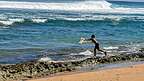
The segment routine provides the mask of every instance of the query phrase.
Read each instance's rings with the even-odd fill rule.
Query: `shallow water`
[[[127,61],[125,62],[114,63],[102,64],[90,65],[82,66],[84,67],[79,67],[76,69],[83,72],[84,71],[91,71],[98,70],[111,69],[116,68],[129,67],[134,66],[132,65],[144,64],[144,61],[138,62]]]

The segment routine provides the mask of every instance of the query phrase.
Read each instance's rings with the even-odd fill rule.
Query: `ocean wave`
[[[103,47],[107,52],[113,53],[113,52],[117,52],[117,53],[125,53],[125,54],[129,54],[129,53],[136,53],[139,52],[140,48],[144,47],[142,45],[143,45],[143,43],[140,44],[134,44],[134,45],[120,45],[120,46],[109,46],[109,47]],[[142,46],[142,47],[141,46]]]
[[[109,13],[113,13],[126,14],[144,14],[144,8],[126,8],[120,7],[118,8],[114,8],[110,10],[106,10],[105,12]]]
[[[116,49],[116,50],[120,48],[116,46],[114,47],[115,46],[110,46],[108,47],[104,47],[104,49],[108,50],[112,50]]]
[[[82,22],[93,21],[110,21],[114,22],[127,21],[143,21],[144,20],[144,16],[142,15],[143,16],[135,15],[94,15],[90,14],[88,15],[81,15],[77,17],[62,16],[57,15],[56,17],[52,17],[51,19],[51,17],[47,19],[48,22],[53,21],[75,21],[73,22],[77,21],[81,22],[82,20]]]
[[[16,22],[24,22],[24,19],[18,18],[13,19],[15,18],[11,19],[9,19],[9,21]]]
[[[57,11],[55,10],[69,11],[73,11],[86,12],[90,12],[105,13],[116,13],[121,14],[119,13],[124,14],[144,14],[144,8],[133,8],[117,7],[116,8],[110,7],[114,4],[108,2],[104,0],[92,1],[88,0],[90,1],[83,1],[69,2],[53,3],[36,2],[20,2],[16,1],[18,2],[14,1],[0,1],[0,8],[5,8],[20,9],[31,9],[46,10],[52,10]]]
[[[60,22],[68,22],[70,21],[75,22],[79,21],[77,22],[82,22],[95,21],[93,22],[97,21],[95,22],[100,21],[109,21],[114,22],[129,21],[142,21],[143,23],[144,19],[144,16],[126,16],[122,15],[124,16],[120,15],[119,16],[115,15],[92,15],[94,16],[90,15],[92,16],[87,16],[73,17],[69,17],[65,16],[61,17],[57,16],[56,17],[40,18],[28,18],[30,19],[22,18],[6,18],[8,17],[4,18],[0,18],[0,25],[9,26],[16,24],[42,24],[51,22],[55,21]]]
[[[65,21],[87,21],[85,22],[90,21],[110,21],[114,22],[127,21],[144,21],[144,16],[136,16],[138,15],[135,16],[123,15],[124,16],[120,15],[93,15],[95,16],[89,15],[91,16],[84,16],[75,18],[77,17],[62,17],[58,18],[60,17],[56,18],[58,17],[51,19],[52,18],[48,19],[48,21],[52,20]]]
[[[125,17],[119,16],[108,16],[100,15],[96,15],[98,16],[85,17],[75,18],[63,17],[65,18],[60,18],[61,20],[74,21],[97,21],[110,20],[119,21],[123,18]]]
[[[18,24],[31,23],[44,23],[48,20],[46,19],[37,19],[39,18],[35,19],[36,18],[30,19],[26,19],[22,18],[24,19],[20,18],[17,18],[13,19],[15,18],[10,19],[12,18],[6,20],[6,19],[1,20],[3,19],[0,20],[0,25],[3,26],[3,25],[6,26],[10,26],[14,24]]]
[[[4,19],[0,18],[1,20],[0,21],[0,25],[4,25],[8,26],[13,24],[15,23],[19,23],[22,22],[20,23],[24,22],[24,19],[18,18],[14,18],[6,19],[2,18]]]
[[[48,20],[46,19],[40,19],[34,18],[36,19],[32,19],[33,22],[38,23],[44,23]]]
[[[87,50],[86,51],[78,53],[72,53],[69,55],[83,55],[90,56],[94,54],[91,52],[92,51]]]
[[[45,61],[50,62],[55,61],[53,60],[49,57],[43,57],[38,60],[38,61],[43,62],[47,62]]]
[[[0,20],[0,25],[8,25],[6,26],[11,25],[15,22],[4,20]]]
[[[104,0],[100,0],[96,1],[82,1],[67,3],[69,2],[65,3],[64,2],[62,3],[52,3],[36,2],[24,2],[8,1],[0,1],[0,8],[11,8],[26,9],[41,9],[56,10],[76,10],[74,11],[81,10],[88,10],[103,9],[110,9],[111,7],[110,8],[111,4],[110,3]]]

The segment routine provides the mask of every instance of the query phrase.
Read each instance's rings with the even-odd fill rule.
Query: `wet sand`
[[[138,64],[140,65],[135,65],[121,68],[117,68],[102,70],[90,72],[76,73],[68,73],[67,75],[63,75],[51,77],[42,78],[38,79],[28,80],[26,81],[144,81],[144,64]]]

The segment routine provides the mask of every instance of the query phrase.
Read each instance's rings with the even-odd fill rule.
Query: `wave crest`
[[[6,26],[10,26],[16,24],[25,24],[23,23],[29,24],[33,24],[37,23],[38,24],[47,23],[55,21],[62,22],[66,22],[73,21],[73,22],[77,21],[81,22],[94,21],[111,21],[112,23],[114,22],[118,22],[116,23],[123,21],[142,21],[143,23],[144,19],[144,16],[120,16],[122,15],[118,16],[112,15],[111,16],[107,15],[98,15],[90,16],[92,15],[88,16],[88,15],[86,16],[82,15],[84,16],[76,17],[68,17],[64,16],[66,17],[60,17],[59,15],[55,17],[41,18],[37,17],[39,18],[28,18],[30,19],[22,18],[7,18],[3,19],[5,18],[0,18],[0,25],[3,26],[3,25]]]
[[[5,20],[0,20],[0,25],[11,25],[15,22]]]
[[[44,23],[48,20],[46,19],[32,19],[33,22],[38,23]]]
[[[4,19],[5,20],[0,20],[0,25],[3,26],[3,25],[6,26],[10,26],[14,24],[18,24],[16,23],[20,24],[18,23],[22,24],[26,22],[33,23],[44,23],[48,20],[46,19],[41,19],[35,18],[31,19],[17,18],[13,19],[15,18],[10,19],[12,18],[6,20]]]
[[[41,9],[56,10],[76,10],[74,11],[81,10],[89,10],[104,9],[110,9],[111,7],[111,3],[108,2],[104,0],[100,0],[102,1],[83,1],[68,3],[69,2],[65,3],[51,3],[35,2],[22,2],[6,1],[0,1],[0,8],[12,8],[27,9]]]

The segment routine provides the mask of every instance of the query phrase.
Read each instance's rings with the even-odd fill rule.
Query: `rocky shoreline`
[[[80,61],[64,62],[44,62],[34,61],[17,64],[5,65],[0,65],[0,81],[7,81],[16,80],[27,79],[39,77],[43,77],[46,76],[60,72],[72,71],[76,69],[76,67],[81,66],[81,67],[85,65],[91,64],[95,64],[112,63],[122,61],[128,61],[126,60],[133,61],[143,61],[144,59],[144,54],[140,49],[140,52],[131,54],[122,54],[113,56],[105,57],[98,57],[88,58]]]

